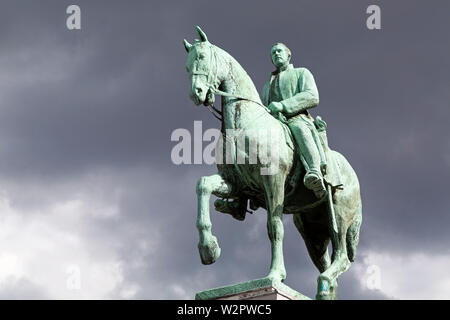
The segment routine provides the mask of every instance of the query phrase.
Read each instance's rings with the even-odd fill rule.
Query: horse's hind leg
[[[337,277],[349,269],[351,263],[348,257],[346,238],[349,224],[343,209],[339,206],[335,206],[336,219],[338,230],[337,236],[334,242],[332,239],[333,250],[331,266],[319,275],[318,280],[318,287],[316,299],[335,299],[337,292]]]
[[[215,262],[220,255],[221,250],[218,244],[217,239],[213,234],[212,236],[211,228],[212,226],[210,218],[210,201],[211,193],[221,197],[227,197],[231,192],[231,185],[224,181],[224,180],[220,174],[215,174],[210,176],[205,176],[199,179],[196,190],[198,198],[198,204],[197,227],[200,239],[198,246],[199,251],[202,263],[205,264],[211,264]]]
[[[362,208],[361,203],[360,203],[356,213],[355,219],[347,231],[347,243],[348,257],[351,262],[353,262],[355,258],[357,246],[359,242],[359,238],[360,228],[362,220]]]
[[[268,215],[267,220],[267,228],[269,237],[271,244],[272,257],[270,271],[267,277],[277,281],[283,281],[286,277],[286,272],[284,262],[282,245],[284,234],[284,229],[282,220],[284,196],[284,188],[285,178],[284,174],[278,174],[274,175],[268,175],[262,176],[265,190],[267,210]]]
[[[293,219],[296,227],[302,236],[312,261],[321,274],[331,265],[330,258],[328,252],[328,245],[330,240],[328,230],[322,230],[315,228],[314,230],[314,226],[303,221],[301,214],[294,214]]]

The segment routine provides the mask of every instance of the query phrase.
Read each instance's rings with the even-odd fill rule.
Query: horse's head
[[[217,69],[217,63],[213,45],[209,42],[205,33],[197,25],[196,30],[201,40],[195,40],[194,44],[191,44],[184,39],[184,45],[188,55],[186,65],[186,69],[189,74],[191,82],[190,97],[196,105],[204,104],[207,105],[211,105],[214,100],[214,94],[209,90],[216,85],[217,79],[217,70],[212,70],[213,66]]]

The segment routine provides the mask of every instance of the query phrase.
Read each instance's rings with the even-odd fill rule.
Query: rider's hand
[[[283,105],[279,102],[271,102],[268,107],[272,114],[275,114],[279,112],[282,112],[283,109]]]

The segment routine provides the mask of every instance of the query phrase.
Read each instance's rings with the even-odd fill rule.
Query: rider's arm
[[[297,86],[298,93],[291,97],[280,102],[283,106],[283,112],[288,116],[292,116],[297,114],[301,112],[314,107],[318,105],[319,101],[319,96],[317,87],[313,76],[311,72],[306,68],[302,68],[301,73],[298,78],[298,88]]]

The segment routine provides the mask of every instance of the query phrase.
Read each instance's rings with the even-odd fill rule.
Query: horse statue
[[[195,27],[200,39],[191,44],[184,39],[184,46],[188,53],[186,67],[191,82],[190,97],[197,106],[203,104],[221,115],[221,130],[224,134],[230,130],[246,133],[245,141],[255,143],[257,163],[237,162],[238,156],[247,159],[251,156],[245,145],[236,144],[237,136],[225,137],[232,140],[231,147],[225,150],[223,157],[234,159],[232,163],[217,163],[218,171],[215,175],[201,177],[197,184],[196,191],[198,198],[197,228],[199,232],[199,242],[198,247],[202,264],[212,264],[217,260],[221,252],[217,239],[212,233],[210,215],[210,196],[214,195],[222,199],[237,199],[242,212],[230,212],[234,218],[242,221],[245,217],[248,199],[252,210],[261,207],[267,210],[267,228],[271,246],[271,265],[267,277],[274,281],[284,282],[286,275],[283,253],[283,244],[284,230],[282,220],[283,214],[292,214],[294,223],[303,238],[312,261],[319,271],[316,299],[336,299],[337,291],[337,277],[348,270],[355,257],[362,217],[362,208],[358,178],[348,161],[339,153],[328,148],[327,139],[322,139],[323,145],[330,163],[334,163],[334,173],[340,176],[340,186],[327,183],[327,195],[319,200],[311,190],[307,189],[302,182],[305,171],[287,126],[281,119],[273,116],[261,102],[259,95],[250,77],[237,61],[228,53],[209,42],[206,35],[200,28]],[[266,147],[267,139],[261,136],[258,129],[269,129],[282,139],[278,145],[278,150]],[[262,174],[261,166],[277,156],[276,169],[273,174]],[[215,95],[221,95],[221,111],[213,107]],[[330,259],[327,246],[331,240],[332,246],[332,254]],[[220,209],[224,202],[216,201],[216,209]],[[216,158],[218,149],[225,138],[216,146]],[[323,121],[320,134],[324,136]],[[261,150],[266,150],[268,154],[262,155]],[[324,176],[326,180],[331,173]],[[320,120],[318,126],[320,132]]]

